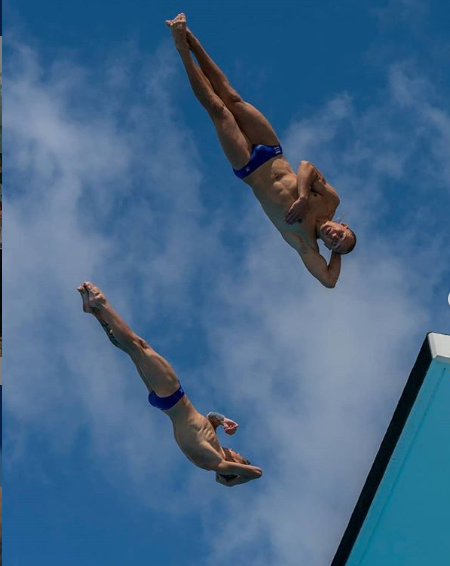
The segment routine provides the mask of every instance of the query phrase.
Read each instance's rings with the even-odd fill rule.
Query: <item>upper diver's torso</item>
[[[309,212],[303,220],[290,225],[286,223],[285,216],[293,202],[298,199],[298,177],[286,159],[282,156],[277,156],[265,163],[242,180],[252,188],[255,195],[270,220],[282,235],[287,232],[303,237],[310,246],[317,249],[316,223],[317,219],[331,220],[337,208],[336,204],[314,190],[313,182],[309,196]]]

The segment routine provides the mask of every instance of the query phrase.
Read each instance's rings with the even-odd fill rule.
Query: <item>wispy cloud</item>
[[[75,288],[83,279],[91,279],[106,287],[119,310],[140,328],[159,328],[161,319],[175,330],[171,340],[177,342],[192,313],[190,291],[200,266],[220,249],[216,227],[203,224],[199,188],[202,176],[195,164],[197,157],[186,130],[171,106],[170,95],[174,58],[164,45],[155,58],[146,60],[138,75],[146,90],[144,98],[132,97],[133,83],[121,91],[117,88],[118,70],[107,68],[105,81],[67,59],[49,68],[42,66],[38,53],[22,43],[16,43],[10,61],[10,81],[7,96],[9,111],[4,123],[9,136],[8,157],[12,181],[6,223],[5,278],[5,326],[11,341],[7,410],[14,423],[13,442],[8,447],[21,446],[35,435],[49,437],[55,449],[69,448],[79,432],[88,430],[92,449],[99,461],[110,462],[106,468],[131,477],[141,485],[150,466],[161,482],[170,481],[165,471],[177,452],[161,441],[163,427],[170,442],[170,430],[164,418],[151,416],[138,378],[129,385],[121,377],[134,371],[120,352],[111,352],[92,320],[82,314]],[[153,450],[145,452],[139,446],[152,444]],[[139,388],[141,403],[131,393]],[[157,463],[152,456],[154,450],[160,450]],[[115,113],[121,101],[122,111]]]
[[[381,27],[393,27],[399,24],[406,24],[415,28],[419,28],[419,22],[427,17],[430,11],[430,6],[426,3],[416,0],[387,0],[377,5],[371,4],[369,8],[373,15],[377,18],[378,22]]]
[[[347,93],[336,98],[311,117],[291,125],[283,141],[291,161],[304,157],[313,160],[337,186],[349,216],[345,219],[356,228],[360,243],[353,256],[343,259],[343,275],[337,288],[330,293],[305,276],[299,262],[275,234],[247,219],[255,243],[249,247],[239,275],[235,274],[220,287],[221,314],[214,310],[215,329],[210,328],[211,348],[216,354],[214,370],[223,376],[216,397],[229,395],[237,412],[253,431],[254,451],[267,469],[259,492],[247,492],[231,499],[228,516],[234,519],[216,536],[214,561],[225,565],[233,555],[245,556],[249,565],[271,564],[325,566],[332,558],[423,337],[435,318],[429,303],[430,289],[439,284],[448,264],[447,230],[436,229],[436,218],[444,218],[434,201],[424,203],[424,195],[429,196],[430,174],[435,184],[443,173],[440,150],[448,134],[445,108],[423,96],[429,81],[422,75],[411,76],[403,65],[392,66],[380,99],[363,111],[356,109]],[[269,545],[261,555],[257,548],[262,539]],[[448,205],[449,196],[447,191],[438,197]],[[429,118],[431,114],[439,117],[439,127]],[[393,189],[401,194],[392,199]]]
[[[257,203],[238,204],[245,211],[239,221],[225,210],[206,211],[202,196],[202,172],[197,148],[170,99],[178,80],[183,80],[166,45],[139,67],[131,45],[128,57],[111,60],[103,78],[66,60],[44,68],[36,51],[17,42],[10,62],[7,115],[8,157],[14,183],[6,217],[5,286],[5,326],[10,345],[6,407],[12,423],[6,441],[21,447],[8,466],[22,465],[26,444],[36,435],[47,439],[51,450],[69,453],[78,434],[86,433],[97,472],[139,491],[146,483],[149,468],[159,487],[146,502],[156,506],[163,493],[167,513],[190,513],[207,523],[215,563],[228,564],[234,551],[250,565],[326,565],[335,549],[422,338],[434,317],[422,290],[438,285],[449,254],[443,247],[444,234],[435,228],[445,210],[428,201],[424,187],[440,182],[441,161],[449,135],[449,118],[438,96],[424,98],[428,79],[404,65],[393,66],[377,99],[363,111],[357,108],[348,92],[334,98],[316,114],[292,124],[282,139],[291,162],[305,157],[314,161],[341,193],[348,221],[359,234],[358,248],[344,262],[342,279],[334,291],[322,289],[305,271],[295,253],[289,249],[264,218]],[[148,409],[142,385],[122,353],[112,349],[92,320],[81,314],[74,287],[85,278],[106,287],[113,302],[136,329],[185,370],[188,393],[200,407],[218,408],[241,421],[241,429],[233,444],[266,469],[262,480],[234,490],[217,489],[210,476],[184,466],[182,490],[169,473],[182,458],[171,441],[166,417]],[[187,357],[180,345],[194,340],[203,344]],[[213,507],[227,521],[210,521]],[[440,203],[449,202],[441,184]],[[130,74],[126,62],[137,66]]]

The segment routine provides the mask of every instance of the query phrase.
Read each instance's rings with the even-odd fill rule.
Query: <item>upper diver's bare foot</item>
[[[90,313],[94,314],[107,305],[107,300],[100,288],[96,286],[90,282],[85,282],[77,288],[82,298],[83,304],[83,312]]]
[[[166,26],[170,27],[171,31],[177,50],[182,51],[189,49],[189,48],[186,36],[186,17],[184,13],[180,13],[172,20],[166,20]]]
[[[188,44],[190,48],[197,42],[198,42],[197,38],[194,35],[189,28],[186,28],[186,39]]]

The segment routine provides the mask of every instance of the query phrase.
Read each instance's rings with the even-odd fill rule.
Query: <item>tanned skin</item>
[[[217,436],[217,428],[222,424],[226,433],[232,436],[236,431],[239,424],[217,413],[210,413],[207,418],[196,410],[185,394],[171,409],[163,411],[172,421],[174,437],[180,449],[191,462],[200,468],[216,472],[216,481],[229,487],[245,483],[261,477],[262,471],[259,467],[253,466],[237,452],[221,446]],[[92,314],[98,321],[112,344],[127,353],[134,363],[139,374],[150,393],[154,391],[158,397],[168,397],[179,388],[179,381],[171,365],[146,342],[131,330],[121,317],[115,312],[100,289],[90,282],[85,282],[77,288],[82,298],[84,312]]]
[[[313,164],[302,160],[295,172],[282,154],[274,157],[243,179],[253,190],[267,216],[284,238],[299,254],[308,271],[327,288],[335,287],[341,268],[341,254],[346,253],[354,243],[353,235],[346,224],[334,222],[333,218],[340,201],[336,191]],[[250,159],[253,145],[279,145],[279,140],[268,120],[252,105],[244,101],[228,81],[225,75],[205,51],[199,41],[187,27],[185,14],[179,14],[175,19],[165,21],[172,33],[175,45],[183,63],[194,94],[206,110],[214,125],[222,148],[232,167],[237,170],[246,166]],[[322,240],[331,251],[329,264],[319,252],[318,239]],[[193,54],[199,64],[194,61]]]

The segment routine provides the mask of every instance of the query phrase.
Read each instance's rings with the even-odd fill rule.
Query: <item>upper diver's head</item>
[[[318,236],[324,243],[327,248],[336,253],[343,255],[350,253],[356,245],[357,238],[354,232],[349,228],[347,224],[328,220],[319,227]]]

